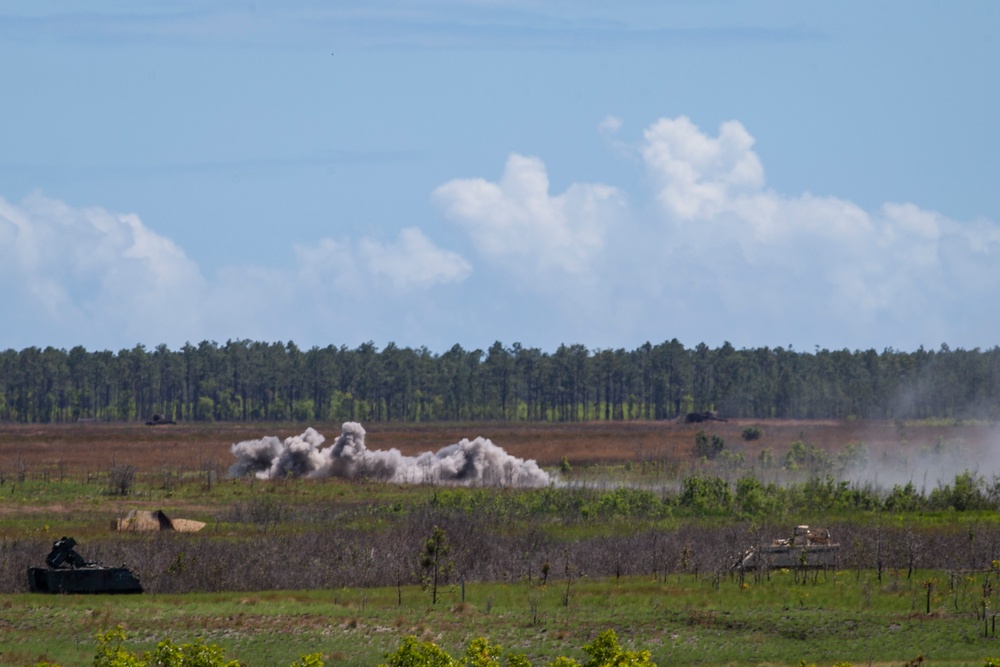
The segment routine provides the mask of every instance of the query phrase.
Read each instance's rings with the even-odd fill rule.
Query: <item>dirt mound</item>
[[[138,531],[143,532],[150,531],[171,530],[179,532],[196,532],[202,529],[207,524],[199,521],[184,519],[171,519],[161,510],[131,510],[122,518],[117,519],[112,526],[113,530],[120,531]]]

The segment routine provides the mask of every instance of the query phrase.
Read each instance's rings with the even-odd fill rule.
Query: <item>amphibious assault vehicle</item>
[[[836,568],[839,563],[840,544],[832,542],[829,529],[811,529],[804,524],[795,528],[791,539],[776,539],[770,545],[752,548],[746,551],[736,565],[736,569],[753,570],[760,567],[794,569],[817,569]]]
[[[80,594],[93,593],[142,593],[143,589],[137,576],[126,567],[110,567],[87,561],[74,549],[76,543],[73,538],[64,537],[54,542],[51,552],[46,558],[46,567],[28,567],[28,577],[29,587],[32,592]]]

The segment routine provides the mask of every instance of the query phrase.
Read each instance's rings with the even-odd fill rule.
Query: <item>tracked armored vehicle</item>
[[[700,423],[710,421],[728,422],[728,420],[719,416],[718,412],[711,409],[710,411],[692,412],[687,413],[684,418],[685,423]]]
[[[775,540],[769,545],[751,548],[745,552],[735,567],[740,570],[753,570],[764,567],[774,569],[823,569],[836,568],[839,564],[840,544],[832,542],[829,529],[811,529],[804,524],[795,528],[791,539],[784,538]]]
[[[46,567],[28,567],[28,581],[31,592],[78,594],[119,593],[142,593],[143,589],[137,576],[126,567],[110,567],[87,561],[74,549],[76,543],[73,538],[64,537],[54,543],[51,551],[46,558]]]

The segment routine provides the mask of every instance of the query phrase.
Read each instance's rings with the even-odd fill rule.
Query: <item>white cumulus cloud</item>
[[[310,246],[295,246],[300,280],[314,287],[328,286],[334,289],[353,293],[363,297],[370,296],[373,289],[377,290],[380,283],[385,283],[397,292],[429,289],[437,285],[461,282],[471,274],[472,267],[460,254],[438,247],[418,228],[411,227],[402,229],[395,240],[387,243],[369,238],[361,238],[357,242],[341,241],[325,238]]]
[[[388,279],[396,289],[407,290],[412,288],[425,289],[438,284],[460,282],[470,275],[472,269],[469,263],[458,254],[438,247],[417,228],[405,228],[400,233],[397,242],[386,244],[370,239],[362,239],[359,243],[360,253],[369,271],[374,275]]]
[[[764,185],[764,170],[752,148],[754,140],[739,122],[732,121],[721,124],[718,138],[711,138],[702,133],[687,117],[682,116],[676,119],[661,119],[645,130],[642,155],[659,182],[660,188],[658,195],[661,202],[670,213],[682,219],[694,219],[719,212],[746,193],[755,192]]]
[[[364,330],[367,322],[387,322],[420,307],[402,297],[448,283],[461,283],[472,271],[471,265],[458,254],[438,247],[417,228],[404,228],[392,242],[366,239],[335,241],[326,237],[309,246],[290,246],[292,260],[283,265],[277,258],[223,267],[207,277],[177,243],[146,226],[138,215],[114,213],[99,207],[79,208],[36,192],[17,205],[0,198],[0,307],[19,325],[8,329],[0,347],[38,345],[130,346],[138,343],[179,345],[187,341],[236,338],[317,340],[333,334],[366,340],[375,334]]]
[[[833,347],[935,346],[941,342],[970,346],[992,341],[987,331],[1000,325],[1000,316],[990,305],[1000,285],[1000,226],[990,221],[961,222],[911,203],[888,203],[869,210],[843,197],[778,193],[767,186],[764,165],[754,149],[755,139],[739,121],[723,122],[714,135],[701,130],[691,119],[685,116],[655,120],[627,150],[646,167],[650,201],[631,208],[623,191],[601,183],[576,183],[560,194],[550,193],[548,171],[540,158],[511,154],[499,180],[456,179],[439,186],[432,195],[445,216],[466,233],[480,256],[504,274],[518,272],[520,284],[496,283],[507,299],[522,309],[543,305],[556,313],[544,321],[565,328],[562,341],[584,340],[613,345],[677,336],[688,341],[740,341],[747,345],[778,345],[793,340]],[[617,138],[624,122],[610,115],[597,128],[617,156],[629,145]]]
[[[920,340],[934,345],[933,336],[947,336],[952,303],[967,301],[966,314],[983,310],[973,295],[987,295],[1000,286],[1000,227],[993,223],[962,223],[910,203],[889,203],[869,211],[845,199],[804,194],[785,196],[765,187],[764,168],[753,149],[754,139],[738,121],[723,122],[715,138],[703,132],[686,117],[658,120],[648,128],[638,149],[656,187],[654,195],[661,212],[660,226],[666,230],[657,247],[660,262],[673,267],[672,276],[718,295],[733,313],[762,312],[798,329],[795,319],[810,320],[845,340],[879,337],[873,327],[890,326],[897,330],[909,324]]]
[[[607,185],[574,183],[563,194],[549,194],[549,180],[545,164],[538,158],[512,154],[507,159],[503,175],[497,183],[480,178],[453,180],[438,187],[431,195],[447,217],[467,232],[478,249],[484,256],[512,267],[527,263],[528,269],[542,272],[553,269],[570,274],[582,274],[591,269],[594,261],[603,251],[609,230],[624,208],[624,197],[618,189]]]
[[[0,198],[0,274],[9,285],[6,298],[14,300],[16,308],[26,315],[46,318],[55,326],[70,328],[95,328],[135,333],[154,327],[166,332],[197,326],[197,319],[190,310],[169,308],[172,304],[197,302],[203,294],[205,283],[198,268],[175,243],[147,228],[135,214],[114,214],[99,207],[77,208],[35,192],[17,206]]]
[[[617,186],[583,181],[585,174],[559,175],[578,180],[560,192],[553,191],[543,159],[511,153],[498,180],[457,177],[432,190],[431,201],[466,238],[474,255],[467,259],[413,226],[375,238],[323,238],[206,272],[174,240],[146,225],[138,215],[73,205],[36,193],[15,204],[0,198],[0,307],[5,315],[2,347],[80,344],[95,348],[236,338],[322,344],[396,341],[403,345],[482,345],[485,337],[553,347],[563,342],[618,347],[677,337],[686,343],[731,341],[741,346],[798,344],[840,347],[992,346],[1000,317],[994,305],[1000,286],[1000,225],[990,220],[959,221],[911,202],[890,202],[867,209],[845,197],[779,192],[768,186],[753,135],[739,122],[727,121],[710,134],[685,117],[656,120],[631,144],[621,137],[623,120],[609,116],[599,127],[615,157],[625,151],[645,168],[650,190],[629,195]]]

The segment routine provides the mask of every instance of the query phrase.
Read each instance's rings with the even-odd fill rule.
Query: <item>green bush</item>
[[[915,511],[922,508],[925,504],[925,500],[921,494],[917,491],[911,480],[902,486],[898,484],[894,485],[892,490],[886,498],[883,505],[886,510],[892,512],[908,512]]]
[[[572,470],[571,464],[569,462],[567,457],[563,456],[560,462],[560,472],[566,475],[570,474]]]
[[[310,654],[303,654],[300,658],[290,665],[290,667],[324,667],[324,663],[321,653],[314,653]]]
[[[432,642],[422,642],[413,636],[407,636],[402,641],[398,649],[386,656],[386,662],[378,667],[501,667],[502,647],[483,638],[474,639],[469,645],[462,660],[458,661]],[[590,658],[582,665],[572,658],[560,656],[548,663],[546,667],[657,667],[651,660],[649,651],[631,651],[621,648],[614,630],[608,629],[582,648]],[[532,667],[524,654],[513,654],[508,657],[508,667]]]
[[[953,509],[957,511],[982,510],[990,507],[990,503],[984,489],[984,479],[966,470],[955,476],[952,485],[940,486],[932,491],[928,499],[928,504],[935,509]]]
[[[776,509],[776,490],[773,485],[766,486],[755,477],[749,474],[738,479],[736,485],[735,504],[738,511],[745,517],[754,517],[771,515]]]
[[[126,635],[121,625],[103,632],[96,633],[96,647],[94,661],[94,667],[149,667],[149,661],[130,652],[124,648]]]
[[[705,458],[711,460],[716,458],[725,448],[725,443],[724,439],[716,435],[710,436],[703,431],[698,431],[695,436],[695,446],[694,451],[696,456]]]
[[[814,473],[825,472],[831,467],[830,457],[827,453],[815,445],[798,440],[792,443],[784,458],[784,469],[791,471],[804,469]]]
[[[655,517],[659,516],[663,507],[661,502],[653,492],[643,489],[634,489],[622,486],[601,496],[593,503],[585,507],[586,513],[595,513],[605,517],[619,516],[624,517]]]
[[[199,641],[178,645],[167,639],[159,643],[154,651],[138,655],[125,648],[126,634],[120,625],[106,631],[97,633],[94,667],[241,667],[238,660],[226,660],[221,647]],[[501,646],[481,637],[471,641],[461,659],[455,659],[435,643],[420,641],[413,635],[403,638],[395,651],[388,653],[378,667],[533,667],[524,653],[510,653],[505,656]],[[566,656],[559,656],[547,663],[544,667],[656,667],[649,650],[628,650],[622,647],[614,629],[602,631],[593,641],[581,647],[588,658],[583,663]],[[290,667],[324,667],[322,653],[302,654]],[[983,667],[1000,667],[1000,659],[985,657]],[[36,663],[32,667],[60,667],[44,660]],[[854,667],[850,662],[836,661],[832,667]],[[816,667],[815,663],[808,663],[802,659],[799,667]]]
[[[224,648],[213,644],[207,644],[200,640],[192,643],[177,645],[168,639],[160,642],[152,653],[146,652],[140,656],[128,650],[124,646],[127,636],[122,627],[118,626],[103,632],[98,632],[95,637],[96,643],[94,667],[241,667],[238,660],[226,660]],[[324,667],[321,653],[302,655],[291,667]],[[39,663],[34,667],[43,667],[49,663]]]
[[[146,663],[158,667],[241,667],[238,660],[226,661],[224,649],[216,645],[206,644],[201,640],[188,644],[177,645],[168,639],[159,643],[150,660]]]
[[[462,662],[462,667],[501,667],[500,658],[502,654],[502,647],[498,644],[491,644],[486,638],[478,638],[471,641]]]
[[[682,483],[682,491],[678,502],[681,507],[701,514],[717,514],[724,513],[730,510],[733,501],[732,492],[727,481],[718,477],[686,477]]]
[[[421,642],[414,636],[405,636],[397,650],[387,655],[385,663],[380,663],[379,667],[462,667],[449,654],[432,642]]]
[[[856,443],[852,442],[847,444],[843,450],[837,454],[836,459],[837,466],[839,474],[845,474],[853,470],[862,470],[868,465],[869,459],[869,453],[867,445],[863,443]]]
[[[614,630],[608,629],[600,634],[593,642],[584,646],[584,651],[591,657],[582,667],[657,667],[651,660],[651,655],[648,650],[638,651],[629,651],[621,648]]]

